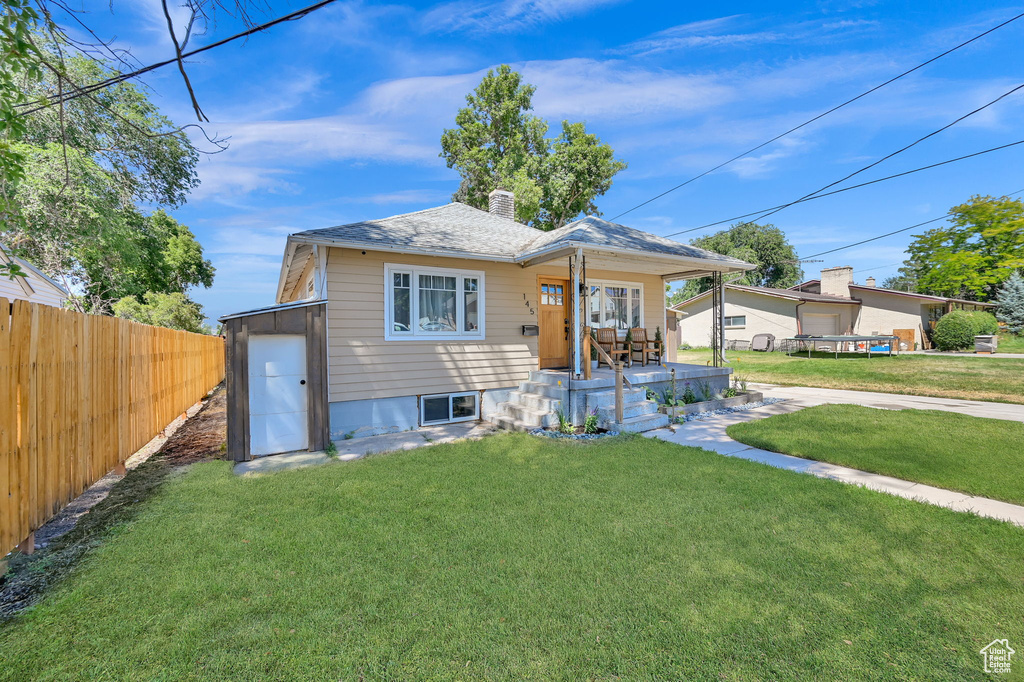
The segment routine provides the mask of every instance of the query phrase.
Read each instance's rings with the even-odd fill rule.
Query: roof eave
[[[537,251],[522,253],[514,259],[525,268],[551,261],[572,253],[581,248],[586,252],[623,257],[631,257],[644,260],[655,260],[692,265],[702,272],[735,272],[752,270],[758,266],[740,261],[724,262],[642,250],[598,246],[574,240],[558,243]]]
[[[298,234],[288,236],[290,241],[341,248],[346,248],[416,255],[438,256],[511,263],[516,261],[513,257],[494,254],[455,252],[448,250],[417,248],[398,245],[390,245],[373,242],[363,242],[355,240],[336,239],[327,237],[314,237]]]
[[[325,305],[328,301],[321,299],[297,301],[259,308],[235,313],[227,314],[218,318],[218,322],[224,322],[228,320],[252,315],[289,309],[320,305]]]
[[[283,257],[279,276],[279,280],[275,297],[275,303],[280,303],[284,294],[284,289],[294,255],[296,241],[293,239],[294,235],[288,235],[286,242],[286,248]]]

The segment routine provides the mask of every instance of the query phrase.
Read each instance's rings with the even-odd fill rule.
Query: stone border
[[[763,394],[757,391],[745,391],[733,397],[699,402],[676,406],[660,405],[658,410],[674,420],[678,417],[713,411],[725,408],[729,408],[753,402],[762,402]]]

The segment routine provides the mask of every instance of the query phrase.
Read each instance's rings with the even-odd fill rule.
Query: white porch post
[[[719,315],[719,350],[722,366],[728,363],[725,353],[725,347],[726,339],[724,318],[725,320],[725,281],[724,274],[719,273],[718,277],[719,281],[719,300],[720,304]]]
[[[580,280],[580,271],[582,260],[582,247],[578,247],[576,251],[573,272],[574,277],[573,286],[573,295],[574,347],[574,368],[576,376],[578,379],[582,371],[581,357],[581,331]],[[589,358],[585,359],[589,362]]]

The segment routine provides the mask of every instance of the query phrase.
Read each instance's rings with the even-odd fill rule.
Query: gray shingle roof
[[[295,239],[334,240],[382,247],[386,249],[410,249],[449,254],[512,260],[524,260],[534,254],[573,244],[619,250],[626,250],[713,261],[723,264],[742,266],[747,264],[739,260],[590,216],[549,232],[542,232],[519,223],[461,203],[451,203],[446,205],[382,219],[366,221],[297,233]]]
[[[734,284],[726,284],[726,288],[729,289],[782,298],[797,301],[843,304],[860,304],[859,300],[828,295],[804,292],[797,290]],[[670,307],[677,310],[705,296],[709,295],[712,291],[708,290]]]
[[[521,256],[525,256],[545,250],[552,249],[563,243],[575,243],[599,248],[620,249],[661,254],[703,260],[711,260],[721,263],[734,264],[739,266],[746,265],[743,261],[622,225],[591,216],[587,216],[556,230],[543,233],[533,241]]]
[[[508,219],[459,203],[451,203],[446,205],[382,219],[365,221],[333,227],[300,232],[294,237],[346,241],[393,248],[409,248],[418,250],[512,259],[538,236],[537,230]]]

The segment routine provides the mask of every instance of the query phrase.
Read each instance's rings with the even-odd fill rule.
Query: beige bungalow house
[[[874,278],[869,277],[864,285],[853,282],[853,267],[847,266],[823,269],[819,279],[810,280],[787,289],[781,289],[729,284],[725,284],[724,326],[727,341],[750,342],[756,334],[770,333],[780,340],[800,334],[819,336],[843,334],[872,335],[898,333],[909,350],[929,347],[927,332],[942,315],[954,308],[989,309],[991,304],[905,292],[877,287]],[[679,345],[707,346],[714,325],[709,291],[672,306],[674,310],[686,315],[677,321]]]
[[[621,338],[630,327],[667,333],[666,282],[747,270],[753,265],[591,216],[546,233],[513,221],[513,194],[492,192],[487,212],[457,202],[408,214],[291,234],[287,239],[274,307],[224,316],[228,350],[229,451],[235,460],[274,452],[320,448],[330,439],[385,433],[456,421],[487,419],[510,429],[556,424],[559,411],[580,423],[587,411],[604,409],[612,383],[608,369],[597,369],[587,381],[585,327],[614,327]],[[732,371],[723,367],[672,365],[664,357],[660,364],[636,365],[626,371],[631,385],[622,429],[642,430],[664,425],[664,419],[639,386],[666,386],[674,366],[680,378],[692,375],[724,389]]]

